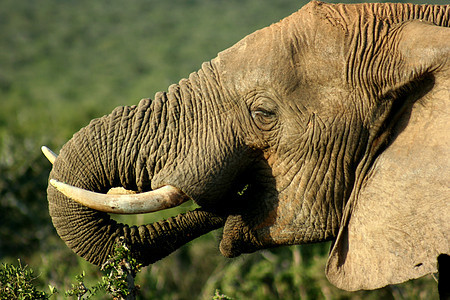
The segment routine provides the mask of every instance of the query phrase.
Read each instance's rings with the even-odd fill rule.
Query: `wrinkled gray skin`
[[[169,184],[179,188],[200,205],[200,209],[153,224],[134,227],[118,224],[107,215],[79,205],[49,186],[48,193],[50,215],[59,235],[75,252],[95,264],[104,263],[116,239],[122,235],[126,237],[136,258],[147,265],[159,260],[189,241],[212,230],[224,227],[220,250],[224,256],[231,257],[269,247],[335,240],[326,270],[329,281],[346,290],[371,289],[419,277],[436,271],[436,258],[441,253],[449,253],[450,214],[449,201],[449,115],[450,57],[449,6],[418,6],[399,4],[330,5],[318,2],[312,2],[280,22],[249,35],[202,66],[200,70],[155,96],[154,100],[144,99],[137,106],[116,108],[111,114],[95,120],[81,130],[63,147],[49,177],[93,191],[105,192],[112,187],[120,186],[141,192]],[[236,195],[247,184],[247,189],[243,196]]]

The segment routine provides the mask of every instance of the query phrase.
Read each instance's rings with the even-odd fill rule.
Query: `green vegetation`
[[[46,198],[47,179],[51,167],[39,150],[45,144],[57,152],[68,139],[91,119],[109,113],[115,106],[137,104],[141,98],[150,97],[198,69],[202,62],[210,59],[249,33],[277,21],[300,8],[303,2],[296,0],[269,1],[265,0],[173,0],[169,1],[145,0],[125,1],[51,0],[29,1],[1,0],[0,5],[0,163],[0,260],[6,266],[0,276],[7,277],[14,273],[23,275],[20,288],[36,299],[48,297],[55,291],[49,285],[63,291],[71,289],[75,276],[86,287],[96,285],[103,275],[99,269],[73,254],[57,236],[48,214]],[[198,239],[182,248],[164,260],[142,270],[136,278],[141,299],[228,299],[360,299],[365,298],[428,299],[437,298],[436,283],[429,277],[409,283],[372,292],[347,293],[336,289],[327,282],[324,273],[328,244],[308,245],[268,250],[230,260],[222,257],[217,250],[220,232],[213,232]],[[150,222],[190,208],[186,205],[167,212],[129,217],[120,217],[122,221],[132,224]],[[36,271],[20,266],[14,267],[18,258]],[[64,295],[57,293],[51,299],[64,299]],[[109,298],[105,295],[97,295],[96,299]]]
[[[90,299],[95,296],[97,296],[98,291],[103,291],[110,295],[115,299],[135,299],[139,287],[134,284],[135,275],[141,270],[141,265],[131,256],[131,252],[127,246],[123,236],[122,239],[115,245],[114,256],[110,257],[108,261],[103,264],[101,268],[107,275],[102,276],[101,280],[93,286],[89,288],[84,283],[86,273],[84,272],[76,277],[77,284],[72,284],[72,288],[65,293],[65,296],[74,296],[78,299]]]
[[[33,284],[33,282],[36,278],[32,269],[27,268],[27,266],[22,266],[20,260],[18,260],[18,266],[7,264],[2,264],[0,268],[0,299],[19,299],[24,300],[43,299],[47,299],[56,292],[55,288],[49,285],[50,294],[38,290]]]
[[[127,246],[123,237],[115,246],[114,255],[103,264],[101,268],[106,274],[92,287],[87,287],[85,283],[85,272],[79,275],[75,276],[76,283],[68,290],[63,294],[67,297],[75,297],[78,299],[90,299],[98,295],[99,292],[105,292],[113,297],[113,299],[136,299],[136,295],[139,287],[134,285],[134,279],[137,273],[140,272],[141,266],[135,259],[131,257],[131,252]],[[19,266],[15,266],[11,264],[2,264],[0,271],[0,299],[48,299],[57,294],[58,292],[56,288],[50,285],[48,287],[50,292],[39,291],[32,282],[36,279],[33,274],[33,270],[22,266],[19,259]]]

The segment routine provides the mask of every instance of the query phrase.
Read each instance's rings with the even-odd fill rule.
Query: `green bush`
[[[101,291],[113,297],[113,299],[135,299],[139,287],[134,284],[135,275],[141,270],[141,265],[133,258],[129,249],[124,239],[122,237],[115,246],[114,255],[109,257],[108,261],[103,264],[101,268],[105,273],[95,285],[88,287],[85,283],[85,278],[86,274],[84,271],[79,275],[75,276],[76,283],[72,285],[70,289],[66,291],[64,295],[68,297],[75,297],[78,299],[90,299],[95,296]],[[49,293],[38,290],[33,282],[36,278],[32,269],[22,266],[20,260],[18,266],[11,264],[2,264],[0,271],[0,299],[21,299],[25,300],[44,299],[48,299],[59,291],[54,287],[48,284]]]
[[[101,268],[105,273],[97,283],[91,287],[87,287],[85,283],[85,272],[83,271],[81,275],[77,275],[76,278],[77,283],[72,285],[71,289],[65,292],[65,296],[74,296],[78,299],[89,299],[97,295],[97,293],[102,291],[116,299],[135,299],[139,286],[134,285],[134,280],[137,273],[140,272],[141,266],[132,256],[124,238],[122,238],[115,246],[114,255],[107,260],[102,266]]]
[[[22,265],[19,259],[18,261],[18,267],[10,264],[2,264],[0,270],[0,299],[15,299],[24,300],[47,299],[56,292],[55,288],[49,285],[49,294],[39,290],[34,286],[33,282],[36,278],[32,269]]]

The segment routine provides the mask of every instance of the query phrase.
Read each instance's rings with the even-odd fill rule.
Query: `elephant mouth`
[[[269,233],[269,228],[275,223],[276,208],[278,201],[278,194],[273,187],[269,188],[261,182],[256,182],[251,180],[244,184],[236,184],[237,188],[232,188],[226,195],[226,207],[217,203],[204,205],[192,199],[203,210],[223,218],[223,224],[219,249],[222,255],[229,258],[236,257],[244,253],[251,253],[261,249],[270,247],[274,245]],[[211,228],[212,231],[218,228]]]

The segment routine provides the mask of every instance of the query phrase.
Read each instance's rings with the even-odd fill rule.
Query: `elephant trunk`
[[[173,133],[176,129],[171,128],[178,111],[179,97],[171,97],[164,93],[158,93],[154,102],[144,98],[137,106],[116,108],[111,114],[92,121],[88,126],[80,130],[63,148],[54,163],[50,178],[87,190],[104,193],[111,188],[120,186],[140,192],[155,189],[165,184],[158,177],[159,170],[163,170],[168,161],[167,154],[174,138]],[[65,196],[50,184],[48,190],[49,211],[54,225],[59,235],[73,251],[92,263],[100,265],[106,261],[113,250],[116,241],[123,236],[130,247],[135,258],[144,265],[150,264],[164,257],[191,240],[210,231],[223,226],[225,219],[210,212],[199,210],[188,212],[166,220],[146,225],[130,227],[112,220],[109,215],[81,205]]]

